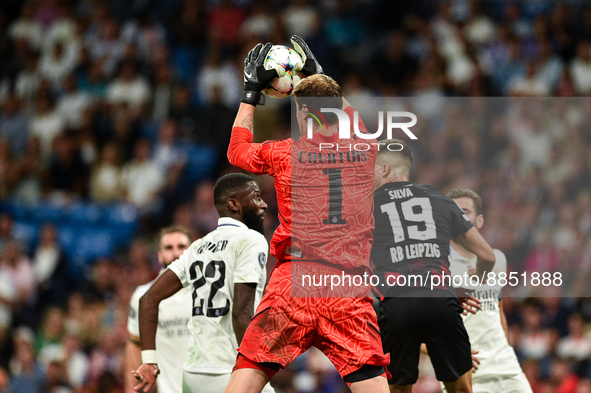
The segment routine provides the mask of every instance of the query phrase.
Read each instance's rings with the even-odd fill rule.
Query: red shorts
[[[247,358],[257,363],[276,363],[285,368],[296,358],[312,346],[318,347],[330,360],[343,378],[365,365],[384,366],[389,365],[389,355],[384,355],[375,312],[372,306],[374,300],[370,297],[291,297],[291,272],[290,263],[282,263],[275,270],[254,316],[246,331],[238,352]]]

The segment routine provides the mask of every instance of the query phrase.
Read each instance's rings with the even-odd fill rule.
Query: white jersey
[[[508,376],[520,374],[522,371],[513,348],[509,345],[501,323],[499,304],[502,288],[499,284],[494,286],[484,285],[475,290],[474,296],[480,300],[482,309],[473,314],[463,315],[463,321],[469,336],[472,350],[480,351],[477,356],[481,362],[478,369],[473,375],[473,380],[498,375]],[[469,267],[476,268],[476,258],[470,259],[462,257],[451,245],[449,258],[451,275],[463,275]],[[493,270],[497,275],[502,272],[506,273],[507,269],[506,257],[501,251],[494,249],[496,260]]]
[[[218,228],[193,243],[178,260],[169,265],[169,269],[177,275],[184,287],[192,286],[192,316],[188,324],[191,334],[189,354],[183,370],[195,373],[222,374],[231,372],[236,360],[238,345],[232,323],[232,312],[234,301],[234,283],[257,283],[254,307],[255,311],[262,296],[266,279],[266,264],[268,252],[268,243],[263,235],[249,228],[241,222],[228,217],[221,217],[218,222]]]
[[[159,393],[182,393],[182,368],[186,358],[190,335],[187,325],[191,316],[191,309],[190,305],[192,298],[191,290],[187,287],[183,289],[160,303],[159,308],[158,327],[156,333],[156,346],[158,362],[158,366],[161,372],[156,381]],[[133,294],[130,303],[130,311],[128,319],[128,331],[132,336],[140,337],[139,328],[139,301],[141,297],[149,289],[153,282],[137,287]]]

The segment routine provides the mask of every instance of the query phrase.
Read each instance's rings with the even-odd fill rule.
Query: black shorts
[[[392,375],[391,384],[404,385],[414,384],[418,378],[418,367],[421,343],[425,343],[438,380],[444,382],[452,382],[456,380],[472,368],[471,349],[468,335],[464,326],[461,316],[463,310],[457,298],[453,297],[438,297],[434,298],[418,297],[386,298],[381,305],[378,318],[384,353],[390,353],[390,363],[388,369]]]

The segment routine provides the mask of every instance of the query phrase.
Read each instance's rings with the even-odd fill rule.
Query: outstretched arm
[[[131,336],[129,341],[127,342],[125,350],[125,360],[124,364],[125,374],[125,393],[134,393],[134,387],[137,381],[132,374],[132,372],[142,365],[141,356],[141,350],[139,338],[135,336]]]
[[[491,271],[495,263],[496,259],[494,251],[474,226],[467,231],[457,237],[456,242],[458,243],[467,250],[477,255],[477,262],[476,266],[477,270],[477,275],[480,277]]]
[[[154,384],[159,371],[157,365],[157,360],[155,354],[155,339],[158,322],[158,311],[160,302],[178,292],[183,286],[176,274],[170,270],[166,270],[158,278],[146,293],[140,298],[139,317],[139,321],[140,339],[142,351],[142,364],[136,371],[131,372],[140,382],[133,388],[138,392],[145,387],[145,391],[150,390]]]
[[[254,111],[256,104],[264,104],[264,97],[261,92],[275,77],[285,75],[285,70],[279,66],[266,71],[264,65],[264,61],[273,44],[268,43],[264,45],[258,43],[249,53],[244,62],[244,86],[243,97],[233,125],[230,143],[227,154],[229,162],[233,165],[253,173],[262,173],[263,171],[259,168],[254,168],[248,161],[248,153],[253,141],[253,131]]]
[[[254,106],[246,103],[241,103],[233,125],[230,142],[228,148],[227,155],[229,163],[235,166],[250,172],[255,173],[263,172],[263,168],[256,167],[249,159],[249,152],[253,145],[253,128]]]
[[[234,128],[237,127],[245,128],[246,129],[253,133],[253,124],[254,112],[255,106],[251,105],[252,104],[241,103],[233,125]]]

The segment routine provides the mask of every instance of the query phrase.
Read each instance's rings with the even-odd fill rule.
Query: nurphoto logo
[[[333,113],[338,117],[339,139],[347,139],[351,138],[350,129],[350,119],[346,112],[340,109],[330,108],[321,108],[319,112],[311,108],[307,108],[307,112],[312,118],[308,118],[307,129],[307,137],[312,139],[313,129],[313,119],[318,123],[321,128],[327,127],[326,121],[321,113]],[[417,123],[417,116],[411,112],[401,111],[386,111],[387,126],[386,133],[387,139],[392,139],[392,131],[395,129],[401,129],[411,139],[419,139],[408,129]],[[353,120],[354,131],[355,135],[362,139],[377,139],[382,135],[384,127],[384,111],[378,111],[378,130],[374,133],[362,133],[359,129],[359,113],[355,111]],[[410,118],[410,122],[395,122],[394,119],[403,117]]]

